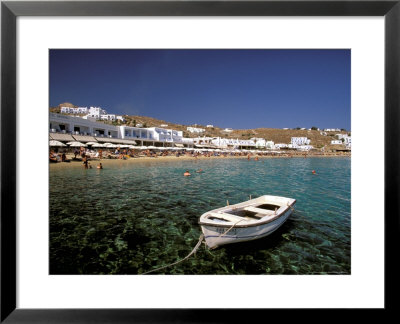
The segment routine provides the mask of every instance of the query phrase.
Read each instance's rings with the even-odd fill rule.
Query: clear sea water
[[[206,211],[224,206],[228,202],[232,204],[266,194],[297,198],[296,210],[280,229],[265,238],[249,242],[230,244],[211,251],[203,244],[193,256],[175,266],[150,274],[190,274],[351,274],[351,233],[350,158],[340,157],[335,158],[285,158],[252,160],[242,159],[212,159],[161,161],[145,161],[138,163],[122,163],[109,166],[102,170],[78,168],[50,168],[50,274],[139,274],[174,262],[186,256],[195,247],[201,233],[198,223],[199,216]],[[185,170],[192,171],[192,177],[182,177]],[[205,173],[194,173],[201,167]]]

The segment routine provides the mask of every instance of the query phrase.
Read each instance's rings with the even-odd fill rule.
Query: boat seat
[[[271,216],[275,215],[275,211],[264,209],[250,206],[243,209],[246,211],[248,211],[256,213],[255,217],[256,216],[261,217],[267,216]]]
[[[223,213],[213,212],[215,213],[209,213],[210,216],[213,217],[219,218],[231,222],[235,223],[241,220],[243,222],[247,221],[246,220],[245,218],[237,216],[231,214]]]

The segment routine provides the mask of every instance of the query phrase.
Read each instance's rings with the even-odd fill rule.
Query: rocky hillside
[[[241,129],[235,130],[229,133],[225,132],[223,128],[215,127],[211,128],[207,128],[203,125],[196,125],[197,128],[202,128],[206,130],[201,136],[212,137],[217,137],[245,139],[249,139],[255,137],[271,140],[275,143],[290,143],[292,137],[306,137],[311,140],[311,145],[317,148],[330,145],[332,139],[336,139],[336,134],[340,133],[345,134],[349,134],[349,132],[331,132],[326,135],[321,135],[321,131],[313,130],[302,130],[290,129],[286,130],[282,129],[267,128],[247,129]],[[172,123],[170,122],[149,117],[139,116],[125,116],[128,126],[133,126],[136,124],[141,124],[145,127],[163,127],[160,125],[168,125],[167,128],[183,131],[184,137],[197,137],[197,134],[193,134],[187,131],[187,127],[193,125],[183,125]]]
[[[327,148],[335,148],[339,149],[344,147],[338,145],[330,146],[331,140],[336,139],[335,135],[339,133],[346,134],[351,134],[348,132],[331,132],[326,135],[321,135],[321,131],[313,130],[281,129],[267,128],[245,129],[237,129],[229,133],[225,132],[223,128],[216,127],[208,128],[204,125],[196,125],[197,128],[202,128],[206,130],[201,136],[212,137],[218,137],[244,139],[249,139],[254,137],[263,138],[267,140],[271,140],[275,143],[290,143],[292,137],[306,137],[311,140],[311,144],[316,148],[321,148],[325,146]],[[185,137],[198,137],[199,135],[188,132],[186,127],[194,125],[183,125],[150,117],[133,115],[123,115],[126,121],[124,124],[131,126],[136,126],[140,124],[144,127],[159,127],[172,129],[182,131]],[[64,103],[50,109],[50,111],[59,112],[61,106],[71,105],[73,107],[77,107],[69,103]],[[121,121],[115,121],[113,122],[106,122],[116,125],[122,125]]]

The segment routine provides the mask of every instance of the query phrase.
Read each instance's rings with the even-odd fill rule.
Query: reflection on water
[[[211,251],[202,246],[194,256],[177,265],[153,274],[323,274],[327,273],[350,274],[350,158],[279,158],[248,161],[244,159],[221,159],[163,162],[155,161],[109,166],[104,170],[72,168],[50,168],[50,274],[139,274],[160,266],[170,264],[187,255],[197,243],[201,230],[198,221],[199,216],[208,210],[224,206],[227,201],[232,204],[266,194],[286,196],[297,199],[296,210],[285,224],[276,232],[265,238],[254,241],[228,245]],[[192,177],[182,177],[184,170],[192,171]],[[202,168],[205,173],[194,173],[198,168]],[[311,170],[317,170],[317,175],[312,174]]]

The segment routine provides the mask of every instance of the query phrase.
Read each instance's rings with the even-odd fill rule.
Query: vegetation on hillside
[[[344,148],[344,145],[331,145],[331,141],[336,139],[336,134],[351,134],[343,129],[339,132],[328,132],[326,136],[314,126],[310,130],[294,129],[259,128],[253,129],[238,129],[231,132],[225,132],[223,128],[217,127],[212,127],[208,128],[204,125],[197,125],[194,127],[206,129],[201,135],[187,131],[187,127],[195,125],[183,125],[150,117],[134,115],[124,115],[125,123],[123,123],[119,120],[113,121],[103,121],[104,123],[116,125],[125,125],[133,127],[158,127],[171,129],[183,132],[183,136],[191,138],[198,137],[220,137],[247,140],[251,138],[262,138],[273,141],[275,143],[291,143],[291,137],[307,137],[316,149],[325,147],[326,150],[339,149]],[[71,105],[73,107],[77,107],[69,103],[64,103],[50,109],[50,111],[59,112],[61,106]]]

